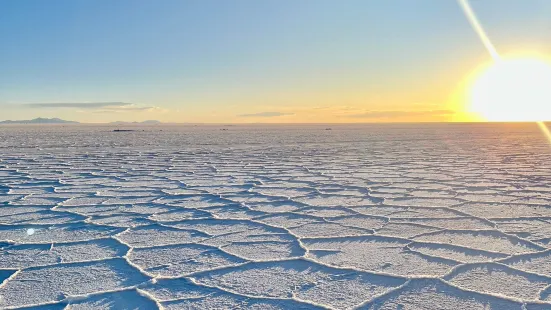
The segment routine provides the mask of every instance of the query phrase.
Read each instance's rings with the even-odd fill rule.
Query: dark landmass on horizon
[[[30,120],[10,120],[0,121],[0,124],[79,124],[79,122],[73,121],[69,121],[57,118],[39,118],[41,117]]]
[[[27,120],[10,120],[0,121],[0,124],[90,124],[88,123],[82,123],[77,121],[73,121],[65,120],[58,118],[44,118],[40,117],[35,119]],[[164,124],[157,120],[147,120],[140,122],[135,121],[131,122],[119,121],[106,123],[104,124],[117,125],[136,125],[140,124],[143,125],[147,125]]]

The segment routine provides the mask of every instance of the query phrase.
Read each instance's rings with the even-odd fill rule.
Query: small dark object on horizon
[[[136,130],[122,129],[114,129],[113,132],[132,132]]]

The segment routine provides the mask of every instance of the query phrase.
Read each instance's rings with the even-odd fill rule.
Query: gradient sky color
[[[154,119],[170,122],[346,122],[467,120],[462,113],[462,95],[465,82],[471,73],[491,59],[454,0],[303,0],[235,0],[231,1],[215,0],[0,0],[0,119],[27,119],[37,117],[55,117],[86,122],[135,121]],[[551,0],[472,0],[471,4],[500,54],[531,52],[547,55],[551,54]]]

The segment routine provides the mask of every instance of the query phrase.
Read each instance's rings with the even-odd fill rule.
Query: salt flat
[[[385,124],[369,125],[320,125],[159,126],[129,127],[135,131],[113,132],[114,127],[77,125],[36,127],[32,126],[0,126],[0,309],[439,309],[448,310],[467,309],[551,309],[551,147],[534,124]]]

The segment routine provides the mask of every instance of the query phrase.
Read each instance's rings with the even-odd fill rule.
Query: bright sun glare
[[[472,85],[470,96],[470,111],[479,115],[487,121],[538,121],[551,120],[551,64],[539,58],[504,58],[498,60],[481,72]]]

